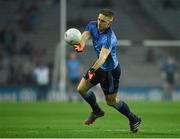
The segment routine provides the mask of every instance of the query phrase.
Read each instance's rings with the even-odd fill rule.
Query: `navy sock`
[[[132,122],[136,121],[137,118],[136,115],[133,114],[130,110],[128,106],[125,102],[121,101],[114,106],[117,110],[128,118],[130,122]]]
[[[87,103],[91,106],[93,113],[99,113],[97,112],[101,111],[101,109],[98,105],[96,101],[96,98],[93,92],[91,91],[84,96],[82,96]]]

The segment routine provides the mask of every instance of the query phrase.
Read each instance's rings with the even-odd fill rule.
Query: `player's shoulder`
[[[116,36],[112,28],[110,28],[106,30],[106,33],[107,35],[112,37],[112,36],[116,37]]]
[[[117,43],[117,38],[112,28],[110,28],[106,31],[107,37],[107,39],[112,39],[110,40],[114,43]]]
[[[97,21],[91,21],[87,24],[90,26],[96,26],[97,25]]]
[[[87,25],[85,29],[85,31],[93,32],[93,31],[97,29],[97,22],[95,21],[90,21]]]
[[[106,30],[107,34],[111,34],[114,33],[113,29],[111,27]]]

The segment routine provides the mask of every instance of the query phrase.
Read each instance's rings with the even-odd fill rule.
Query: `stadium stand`
[[[166,29],[157,22],[154,21],[152,17],[147,14],[141,6],[138,1],[128,0],[112,1],[113,9],[118,16],[115,18],[114,27],[116,33],[119,38],[117,39],[127,39],[134,40],[136,44],[136,42],[146,39],[153,39],[157,40],[170,39],[175,39]],[[139,45],[128,48],[123,47],[126,51],[125,55],[120,49],[120,60],[122,64],[126,70],[126,77],[123,78],[121,84],[123,86],[129,86],[136,85],[134,86],[155,85],[161,85],[162,82],[160,78],[160,71],[157,65],[156,60],[156,53],[154,52],[157,49],[163,53],[166,53],[167,51],[164,52],[164,49],[158,48],[152,48],[154,53],[154,61],[151,63],[146,62],[146,55],[148,52],[149,48],[145,48]],[[86,23],[90,20],[95,20],[99,9],[96,7],[86,7],[86,13],[80,3],[74,3],[73,1],[69,1],[68,14],[68,21],[70,21],[70,24],[68,24],[68,27],[76,26],[82,30],[84,29]],[[85,58],[88,54],[84,53],[83,56],[84,63],[89,63],[90,66],[90,61]],[[88,47],[87,49],[91,56],[92,51]],[[144,79],[144,75],[149,75],[147,76],[151,78]],[[79,20],[79,15],[81,15],[81,20]],[[76,11],[74,10],[78,11],[73,13],[70,11]],[[142,71],[146,71],[143,75]],[[79,21],[81,21],[81,25],[80,26]]]
[[[179,18],[177,18],[179,14],[179,8],[173,9],[164,9],[154,0],[142,1],[144,0],[112,0],[114,1],[106,0],[110,4],[105,6],[106,7],[112,8],[116,15],[115,21],[113,27],[114,30],[120,40],[133,40],[133,46],[118,46],[119,55],[118,56],[122,65],[122,70],[121,87],[128,87],[137,86],[141,87],[146,86],[162,86],[162,81],[160,75],[161,71],[158,62],[160,56],[165,57],[172,54],[177,58],[177,62],[180,58],[180,55],[178,54],[179,48],[150,48],[141,46],[141,41],[150,39],[161,40],[165,39],[170,40],[179,39]],[[0,63],[0,86],[7,86],[18,85],[19,83],[23,84],[34,85],[33,78],[33,69],[36,63],[42,60],[52,67],[50,67],[52,74],[53,60],[54,62],[55,49],[60,37],[60,16],[59,1],[47,1],[38,0],[35,2],[32,0],[25,2],[18,0],[11,1],[1,0],[0,3],[0,16],[1,20],[0,25],[0,32],[7,26],[11,26],[13,29],[17,38],[15,54],[11,55],[7,54],[3,49],[0,54],[1,58]],[[74,27],[83,31],[89,20],[96,20],[99,9],[104,6],[102,0],[91,0],[86,3],[82,0],[77,1],[71,0],[67,0],[67,28]],[[28,30],[20,28],[19,22],[17,22],[22,13],[18,13],[18,8],[23,11],[26,8],[33,3],[36,8],[35,17],[30,19],[34,20],[32,26],[34,27]],[[87,55],[95,55],[91,47],[86,47],[86,51],[80,56],[86,70],[91,65],[92,59],[95,60],[93,56],[91,60],[87,59]],[[25,76],[24,69],[29,69],[26,77],[27,81],[24,80]],[[71,47],[67,47],[67,52],[73,51]],[[148,78],[144,78],[147,74]],[[23,64],[28,63],[30,64]]]
[[[169,0],[165,0],[159,1],[153,0],[146,1],[141,0],[139,1],[141,6],[144,10],[144,12],[146,12],[164,28],[170,34],[175,38],[173,39],[180,39],[180,34],[179,36],[180,29],[179,27],[180,23],[180,19],[178,18],[180,13],[180,5],[178,1],[179,0],[174,0],[170,1],[169,5],[168,7],[163,6],[163,2],[164,3]],[[173,3],[177,6],[171,6],[171,3]]]

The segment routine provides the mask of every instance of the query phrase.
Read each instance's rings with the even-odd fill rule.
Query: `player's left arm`
[[[104,63],[108,56],[110,52],[110,50],[106,48],[102,48],[100,54],[99,58],[97,59],[93,66],[89,69],[88,74],[88,79],[90,80],[94,77],[95,73],[96,70]]]
[[[102,66],[100,65],[103,65],[108,56],[110,52],[110,50],[106,48],[102,48],[100,52],[100,56],[99,57],[96,61],[92,67],[95,71],[100,67]]]

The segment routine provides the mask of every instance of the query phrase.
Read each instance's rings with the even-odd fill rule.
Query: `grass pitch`
[[[100,105],[106,113],[104,117],[98,119],[93,125],[89,126],[82,124],[89,114],[90,110],[88,106],[85,102],[73,103],[54,103],[42,102],[40,103],[0,103],[0,137],[9,137],[7,138],[16,137],[43,137],[50,138],[54,137],[63,138],[113,138],[139,138],[137,137],[146,138],[159,137],[163,138],[168,137],[180,137],[180,102],[130,102],[128,103],[130,107],[134,112],[142,117],[142,124],[138,133],[133,135],[129,133],[129,124],[127,119],[120,114],[114,109],[109,107],[105,104],[101,103]]]

